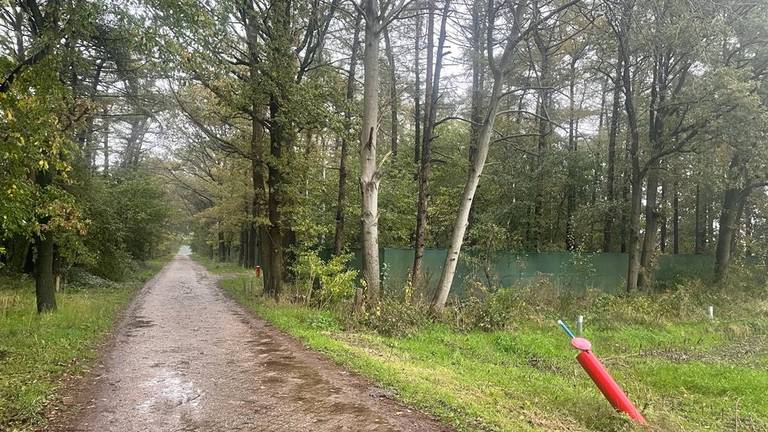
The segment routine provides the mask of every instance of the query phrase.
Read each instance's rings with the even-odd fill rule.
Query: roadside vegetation
[[[66,378],[79,375],[86,371],[96,357],[98,345],[110,331],[120,310],[129,302],[135,292],[167,262],[167,257],[132,266],[122,282],[113,282],[83,271],[74,272],[71,279],[57,295],[60,300],[57,313],[37,314],[35,310],[34,280],[23,276],[0,276],[0,430],[17,431],[34,430],[45,423],[45,408],[54,403],[60,395],[56,392]]]
[[[384,299],[377,309],[354,316],[350,291],[345,300],[319,309],[296,298],[285,298],[279,303],[261,295],[260,282],[249,270],[234,274],[232,267],[197,258],[214,271],[226,269],[221,285],[230,296],[276,326],[343,365],[373,380],[395,399],[428,412],[460,430],[503,431],[625,431],[638,430],[673,431],[768,431],[768,403],[763,396],[768,392],[768,305],[766,288],[743,288],[727,295],[695,281],[683,284],[668,292],[649,295],[618,296],[591,292],[582,297],[556,297],[548,293],[546,284],[516,287],[454,303],[438,319],[430,316],[416,295],[409,303],[400,298]],[[576,353],[555,323],[558,318],[574,320],[577,314],[585,315],[585,335],[594,343],[594,350],[651,424],[650,429],[640,429],[612,409],[575,360]],[[707,308],[714,305],[715,320],[708,319]]]

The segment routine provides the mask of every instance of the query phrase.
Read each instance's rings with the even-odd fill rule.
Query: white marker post
[[[710,320],[714,320],[714,306],[711,306],[711,304],[708,308],[708,317]]]
[[[583,326],[584,318],[582,315],[578,315],[577,318],[576,322],[577,326],[577,332],[578,336],[583,336]]]

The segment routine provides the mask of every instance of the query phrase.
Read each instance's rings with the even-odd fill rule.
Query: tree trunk
[[[219,232],[217,236],[218,244],[218,255],[219,261],[224,262],[226,261],[226,245],[223,232]]]
[[[282,292],[282,286],[285,279],[285,263],[284,240],[280,210],[281,206],[282,182],[282,171],[279,165],[282,155],[283,147],[286,143],[288,132],[282,118],[282,107],[277,95],[271,95],[270,100],[270,150],[271,162],[267,163],[268,168],[267,187],[268,191],[267,210],[269,224],[266,228],[267,232],[266,241],[266,248],[269,257],[266,263],[264,291],[277,300]],[[265,244],[261,243],[263,249]]]
[[[55,289],[53,269],[54,261],[54,234],[49,230],[35,236],[34,241],[36,255],[34,265],[35,286],[37,310],[39,313],[56,310],[57,307],[55,295]],[[44,191],[53,184],[54,173],[49,169],[48,171],[38,171],[35,176],[35,180],[40,189]],[[46,216],[39,221],[42,226],[46,226],[50,221],[50,217]]]
[[[549,146],[549,138],[552,132],[552,128],[549,118],[551,92],[548,88],[550,77],[550,67],[549,48],[538,30],[534,30],[534,38],[540,57],[540,69],[539,82],[540,88],[537,106],[538,126],[538,146],[536,160],[536,175],[533,218],[532,240],[536,251],[540,251],[543,247],[544,218],[543,213],[544,202],[545,161]]]
[[[622,182],[621,193],[622,203],[619,226],[620,232],[620,253],[627,253],[629,230],[629,215],[631,207],[631,173],[629,131],[627,131],[627,136],[624,151],[624,163],[625,167],[622,174]]]
[[[614,87],[609,130],[607,168],[606,179],[606,192],[608,204],[608,210],[605,216],[603,231],[603,241],[602,248],[603,252],[611,252],[612,246],[613,225],[616,202],[615,180],[616,162],[616,150],[618,135],[621,105],[621,89],[622,59],[620,55],[617,60],[615,75],[613,81]]]
[[[714,225],[715,213],[713,197],[714,193],[711,186],[707,185],[705,189],[705,222],[705,235],[703,240],[705,249],[709,249],[715,238],[715,229]]]
[[[35,265],[35,281],[37,310],[39,313],[56,310],[55,287],[53,270],[54,252],[54,245],[53,234],[50,232],[43,236],[36,236],[35,241],[36,256]]]
[[[638,281],[638,289],[645,289],[649,287],[652,268],[652,263],[656,246],[656,241],[658,229],[658,211],[657,206],[658,186],[659,182],[657,169],[650,170],[647,176],[646,189],[645,216],[645,230],[642,243],[640,262],[640,271]]]
[[[363,7],[365,22],[365,46],[363,59],[364,75],[364,89],[360,151],[361,171],[360,181],[362,198],[361,197],[362,210],[361,214],[362,232],[362,271],[367,291],[366,296],[368,303],[372,305],[378,303],[380,292],[380,279],[378,225],[378,197],[381,174],[377,164],[378,107],[380,26],[378,0],[363,0]]]
[[[470,116],[470,139],[468,157],[469,165],[473,163],[476,154],[480,131],[482,125],[483,119],[484,87],[486,72],[482,59],[485,37],[482,12],[482,2],[472,2],[472,62],[471,66],[472,80]],[[470,230],[475,220],[475,206],[470,206],[470,213],[468,221],[468,230]]]
[[[489,150],[491,137],[503,85],[503,73],[498,72],[494,80],[493,88],[483,125],[480,131],[476,156],[470,168],[468,179],[464,187],[459,208],[452,233],[451,241],[432,305],[433,310],[439,312],[443,310],[448,297],[456,270],[461,249],[468,222],[469,214],[472,203],[485,163]]]
[[[429,0],[429,15],[427,19],[427,76],[425,81],[424,98],[424,135],[421,141],[421,155],[419,167],[419,196],[416,206],[416,227],[413,263],[411,270],[411,286],[418,287],[421,280],[422,272],[421,266],[424,255],[424,245],[427,235],[427,208],[429,204],[429,177],[432,167],[431,160],[432,134],[434,127],[435,112],[434,105],[436,97],[432,84],[433,80],[438,87],[440,77],[435,76],[437,69],[434,65],[435,31],[435,0]],[[440,60],[438,53],[438,61]]]
[[[746,257],[749,257],[753,255],[752,246],[752,238],[754,226],[753,225],[753,212],[754,210],[751,201],[747,198],[745,200],[743,216],[744,224],[744,238],[745,248],[744,252]]]
[[[566,195],[566,218],[564,245],[567,251],[572,251],[576,248],[574,232],[574,223],[573,219],[576,206],[576,193],[575,178],[576,174],[575,163],[577,147],[576,140],[575,100],[576,68],[578,57],[573,57],[570,62],[569,97],[569,113],[568,146],[569,156],[567,172]]]
[[[357,55],[360,43],[359,39],[360,25],[362,19],[362,15],[358,13],[355,23],[355,27],[351,50],[350,62],[346,86],[346,98],[347,106],[344,113],[345,129],[342,135],[340,146],[339,177],[336,211],[336,220],[333,253],[337,256],[341,254],[344,249],[345,219],[345,210],[347,202],[346,191],[347,168],[349,132],[352,128],[352,114],[350,108],[353,102],[355,87],[355,77],[357,62]]]
[[[636,291],[638,287],[638,279],[640,271],[640,215],[642,203],[642,190],[641,179],[633,171],[631,185],[630,212],[628,220],[629,226],[627,243],[628,253],[628,266],[627,289],[628,292]]]
[[[414,96],[414,163],[418,163],[421,155],[421,123],[422,119],[421,106],[421,85],[420,80],[421,76],[420,63],[420,52],[421,50],[420,43],[422,35],[422,18],[421,14],[417,14],[416,19],[416,31],[414,53],[414,69],[415,73]]]
[[[479,135],[483,120],[483,108],[485,72],[485,68],[482,60],[482,56],[484,44],[483,25],[480,2],[472,2],[472,79],[470,125],[470,133],[469,160],[470,164],[473,162],[477,147]]]
[[[661,186],[661,201],[662,211],[660,212],[659,217],[660,234],[659,241],[659,248],[662,254],[666,252],[667,244],[668,231],[667,226],[667,218],[666,214],[662,209],[665,208],[666,204],[668,184],[664,181],[662,181]]]
[[[242,13],[244,19],[249,59],[250,86],[254,89],[251,104],[251,127],[250,150],[253,196],[251,204],[251,218],[248,231],[248,260],[247,265],[250,269],[260,264],[263,268],[264,288],[267,293],[267,275],[270,271],[271,259],[272,255],[269,247],[268,236],[268,229],[265,225],[269,218],[267,209],[270,193],[268,182],[269,171],[266,160],[267,156],[263,139],[264,129],[259,117],[262,110],[262,103],[255,90],[260,84],[260,73],[259,69],[260,51],[258,31],[259,19],[250,3],[243,3],[247,5]]]
[[[470,165],[469,174],[463,190],[458,212],[455,220],[450,244],[444,264],[440,279],[431,305],[434,312],[440,313],[444,308],[447,301],[455,274],[468,223],[470,211],[479,182],[488,154],[495,121],[502,95],[506,73],[519,40],[519,36],[521,31],[519,26],[522,10],[527,5],[524,1],[519,3],[514,10],[512,24],[503,53],[498,60],[492,59],[493,82],[491,94],[489,98],[482,125],[479,132],[476,156]],[[489,15],[488,24],[488,32],[493,28],[493,17]]]
[[[248,243],[247,236],[247,229],[245,225],[241,226],[239,239],[238,260],[238,265],[242,267],[246,267],[247,263],[247,250],[248,252],[247,243]]]
[[[673,219],[672,223],[673,235],[673,239],[672,243],[673,249],[673,254],[679,254],[680,226],[679,197],[679,184],[677,180],[675,180],[673,193],[674,193],[672,204]]]
[[[138,164],[140,160],[145,136],[150,126],[149,117],[142,115],[128,122],[131,126],[129,135],[125,147],[121,164],[122,167],[135,168]]]
[[[741,240],[741,222],[747,202],[746,197],[742,197],[739,201],[736,218],[733,227],[733,234],[731,238],[731,242],[732,242],[730,250],[731,256],[736,256],[739,252],[739,244]]]
[[[665,67],[657,60],[654,65],[653,80],[651,87],[651,96],[649,112],[649,140],[651,144],[651,160],[648,167],[645,209],[645,231],[643,239],[640,262],[641,267],[638,282],[638,288],[645,289],[650,287],[653,270],[653,264],[656,248],[656,243],[659,221],[658,194],[660,163],[660,159],[654,157],[662,150],[665,121],[664,107],[666,87],[666,78],[664,72]]]
[[[391,152],[393,157],[397,156],[398,146],[398,132],[399,122],[398,118],[399,104],[399,95],[397,89],[397,81],[395,57],[393,51],[389,35],[389,25],[383,29],[383,33],[385,44],[385,52],[388,62],[390,77],[390,87],[389,91],[390,95],[390,118],[391,122],[390,126]]]
[[[696,184],[696,191],[695,213],[694,252],[696,254],[703,254],[705,250],[706,226],[706,208],[704,201],[701,184]]]
[[[105,177],[109,175],[110,161],[109,133],[110,127],[110,122],[108,117],[105,117],[104,123],[105,122],[103,134],[103,174]]]
[[[642,204],[642,176],[639,159],[639,138],[637,114],[635,108],[632,81],[632,65],[629,42],[629,35],[631,28],[632,4],[627,4],[622,14],[617,36],[619,40],[619,53],[622,59],[622,82],[624,97],[624,105],[627,118],[628,136],[628,149],[630,185],[630,212],[628,216],[628,234],[627,241],[628,261],[627,292],[637,291],[638,286],[638,278],[640,270],[640,215]]]
[[[732,242],[737,222],[738,211],[741,193],[739,188],[731,187],[725,190],[722,210],[719,222],[719,227],[715,258],[715,277],[716,281],[721,282],[727,277],[728,269],[730,265],[732,250]]]

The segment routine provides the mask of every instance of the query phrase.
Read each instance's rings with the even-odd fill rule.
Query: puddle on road
[[[162,369],[157,372],[157,376],[153,379],[146,382],[141,386],[147,388],[146,394],[150,397],[137,406],[137,410],[144,413],[156,411],[172,409],[183,406],[195,409],[199,406],[204,393],[191,382],[185,379],[181,372]]]

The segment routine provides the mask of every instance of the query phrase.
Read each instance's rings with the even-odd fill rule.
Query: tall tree
[[[494,50],[495,44],[493,34],[501,8],[492,0],[488,3],[487,16],[488,41],[486,49],[486,60],[490,68],[492,79],[492,88],[484,110],[483,122],[478,134],[477,152],[469,170],[469,176],[464,186],[451,237],[451,241],[436,292],[432,302],[432,307],[437,313],[444,309],[453,281],[468,222],[470,210],[489,151],[496,118],[499,113],[499,105],[503,96],[507,73],[518,45],[536,29],[540,26],[546,24],[565,10],[575,5],[579,1],[569,1],[542,14],[537,10],[535,3],[533,15],[527,10],[530,6],[526,0],[503,4],[503,8],[509,8],[508,31],[501,36],[503,50],[497,60]]]
[[[371,304],[378,302],[380,291],[380,279],[378,222],[379,218],[378,203],[379,186],[381,179],[381,167],[377,158],[378,116],[379,66],[379,48],[382,26],[378,0],[365,0],[361,3],[365,25],[363,61],[364,74],[362,122],[360,142],[360,153],[361,173],[360,180],[362,199],[361,215],[362,231],[362,246],[363,276],[366,286],[366,299]]]
[[[345,209],[347,202],[346,191],[347,163],[349,148],[349,138],[347,133],[343,133],[340,140],[339,165],[339,177],[336,210],[336,220],[333,251],[335,255],[341,254],[344,248],[345,213]],[[344,113],[344,121],[345,129],[352,130],[352,106],[354,97],[356,76],[357,60],[360,43],[359,33],[362,16],[359,12],[355,20],[354,34],[351,47],[349,66],[347,77],[345,98],[347,103]]]
[[[440,83],[445,43],[447,32],[447,21],[449,13],[450,2],[446,0],[443,7],[437,46],[437,52],[433,54],[434,46],[434,18],[436,6],[434,1],[430,1],[429,8],[427,43],[427,73],[425,95],[425,120],[419,171],[419,192],[417,206],[414,262],[412,268],[412,283],[415,287],[420,282],[422,275],[422,265],[425,247],[428,217],[429,187],[432,160],[431,151],[437,115],[437,105],[440,94]],[[435,59],[433,68],[433,55]]]

